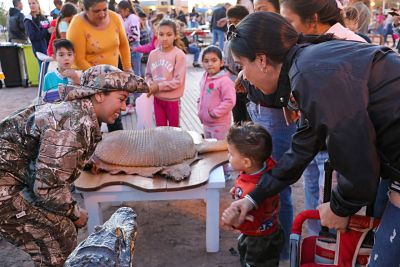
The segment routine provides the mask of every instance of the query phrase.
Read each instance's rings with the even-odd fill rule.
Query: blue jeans
[[[144,63],[141,63],[140,70],[141,68],[141,75],[139,75],[143,78],[145,78],[146,70],[146,65],[148,64]]]
[[[381,218],[384,212],[388,202],[388,197],[387,192],[389,191],[389,187],[391,183],[391,179],[381,179],[378,188],[375,200],[373,211],[373,217],[377,218]]]
[[[253,102],[250,101],[247,105],[247,110],[252,121],[261,125],[269,132],[272,138],[273,149],[272,156],[277,162],[290,147],[292,135],[293,135],[296,129],[295,123],[287,127],[284,117],[282,109],[269,108],[257,105]],[[284,231],[285,242],[281,254],[281,259],[285,260],[289,259],[289,239],[291,231],[293,219],[293,207],[291,195],[291,187],[289,186],[280,192],[280,196],[281,206],[279,214],[279,219]]]
[[[400,219],[400,208],[395,206],[389,200],[377,231],[375,234],[375,240],[372,252],[370,258],[370,263],[367,265],[370,267],[393,266],[400,266],[400,259],[399,255],[400,249],[400,229],[399,225]]]
[[[223,51],[225,38],[225,32],[221,30],[216,29],[212,29],[212,44],[215,45],[218,41],[218,45],[221,50],[222,51]]]
[[[137,52],[131,52],[131,64],[135,75],[140,76],[142,75],[141,70],[141,60],[142,54]],[[140,45],[139,41],[134,43],[131,43],[131,46],[136,47]]]
[[[305,210],[311,210],[316,209],[319,203],[319,196],[320,188],[324,186],[324,163],[329,157],[327,151],[320,151],[314,158],[310,163],[303,173],[303,183],[305,196],[304,205]],[[307,220],[308,228],[308,233],[313,236],[318,235],[320,230],[320,222],[317,220]]]
[[[190,44],[188,48],[188,51],[189,53],[194,55],[194,58],[193,63],[198,63],[198,61],[200,54],[200,48],[197,46],[193,44]]]
[[[198,28],[199,27],[199,23],[196,21],[189,21],[189,28]]]

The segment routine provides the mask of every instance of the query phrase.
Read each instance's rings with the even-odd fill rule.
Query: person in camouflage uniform
[[[97,143],[101,140],[100,122],[112,123],[126,107],[125,100],[129,92],[148,92],[148,87],[142,78],[108,65],[100,65],[88,69],[82,76],[80,86],[66,85],[60,87],[60,95],[65,101],[59,103],[34,106],[15,112],[0,122],[0,235],[8,241],[30,254],[36,266],[61,266],[77,244],[77,228],[83,227],[87,220],[87,212],[78,207],[71,193],[71,184],[76,180],[84,166],[94,151]]]

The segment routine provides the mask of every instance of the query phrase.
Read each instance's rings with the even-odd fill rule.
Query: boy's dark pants
[[[243,234],[239,237],[238,244],[238,249],[240,256],[241,266],[244,267],[252,266],[257,267],[278,267],[279,263],[280,253],[282,249],[284,242],[284,238],[283,231],[280,227],[276,232],[270,235],[266,236],[247,236]]]

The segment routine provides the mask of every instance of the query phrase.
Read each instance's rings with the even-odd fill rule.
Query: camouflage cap
[[[149,90],[148,86],[142,77],[137,76],[130,72],[125,72],[111,65],[97,65],[86,70],[83,74],[80,81],[80,85],[74,85],[70,84],[66,85],[59,84],[59,92],[60,98],[66,101],[83,98],[102,92],[118,91],[139,92],[147,93]]]

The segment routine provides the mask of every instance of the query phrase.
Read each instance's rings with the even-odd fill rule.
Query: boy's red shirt
[[[269,235],[273,233],[278,229],[279,223],[278,219],[278,215],[280,204],[280,200],[279,195],[275,195],[266,199],[261,203],[257,209],[250,211],[248,215],[255,217],[253,222],[247,220],[241,225],[237,229],[241,231],[243,234],[251,236],[265,236]],[[262,175],[268,171],[275,166],[275,161],[271,157],[266,160],[266,168],[262,171],[256,174],[251,175],[241,172],[235,183],[234,188],[232,195],[234,199],[241,199],[254,189],[259,181]]]

